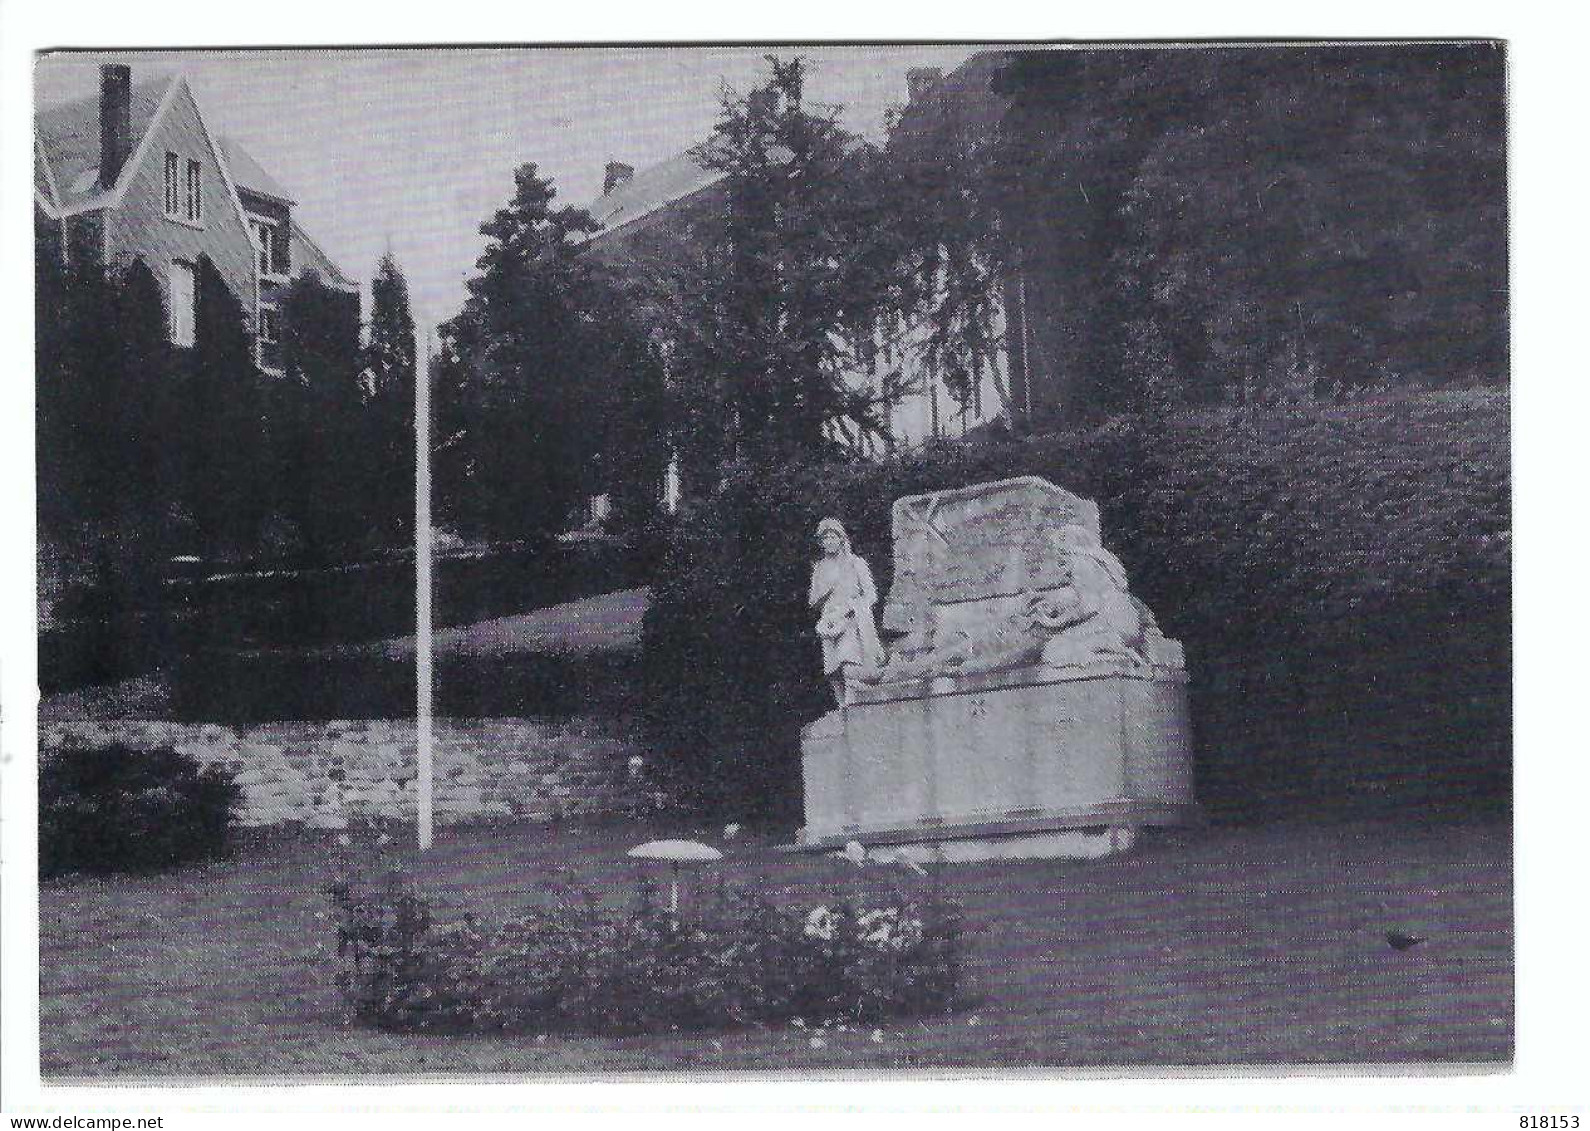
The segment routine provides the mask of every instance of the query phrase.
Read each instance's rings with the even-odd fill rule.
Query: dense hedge
[[[186,656],[171,669],[167,710],[174,720],[240,726],[282,720],[314,721],[413,717],[416,709],[416,673],[414,656],[367,649],[334,652],[294,651],[264,652],[205,651]],[[506,655],[439,655],[434,663],[433,702],[436,715],[459,717],[566,717],[598,711],[627,712],[638,680],[636,656],[621,653],[530,653]]]
[[[1100,503],[1104,541],[1126,564],[1133,589],[1188,651],[1199,796],[1218,816],[1266,812],[1268,802],[1407,802],[1504,797],[1510,781],[1510,547],[1508,397],[1488,391],[1411,396],[1332,406],[1299,405],[1189,415],[1158,421],[1119,419],[1092,430],[923,450],[877,464],[786,464],[735,470],[716,493],[685,513],[667,552],[645,633],[649,726],[685,786],[707,805],[795,810],[799,794],[798,726],[828,707],[805,596],[818,519],[841,517],[885,592],[890,579],[889,506],[901,495],[1033,473]]]
[[[415,633],[414,564],[410,554],[342,568],[229,572],[206,577],[149,579],[137,590],[96,579],[71,586],[57,605],[55,626],[40,636],[40,685],[47,693],[138,675],[182,658],[204,657],[199,668],[183,665],[203,680],[202,666],[218,656],[228,665],[244,662],[226,657],[232,651],[336,645]],[[498,546],[482,554],[440,557],[435,564],[434,616],[440,627],[514,614],[644,582],[646,552],[617,541],[543,542]]]
[[[39,865],[42,878],[78,871],[101,873],[163,869],[222,856],[227,852],[233,816],[242,792],[227,773],[215,767],[202,768],[192,758],[169,749],[145,751],[115,746],[93,749],[70,747],[49,752],[41,761],[39,787]]]
[[[116,608],[100,616],[85,616],[56,621],[38,636],[38,678],[41,691],[46,694],[109,683],[145,674],[159,667],[173,652],[172,624],[162,613],[127,612]]]
[[[187,639],[211,645],[279,647],[341,643],[414,633],[414,563],[412,553],[341,569],[239,574],[173,585],[168,590],[189,629]],[[626,547],[620,542],[561,543],[546,541],[495,546],[479,554],[438,556],[434,565],[434,615],[437,625],[452,625],[512,614],[639,583]]]

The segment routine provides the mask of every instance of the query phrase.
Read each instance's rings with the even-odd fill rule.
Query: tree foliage
[[[879,169],[885,197],[896,202],[893,219],[905,288],[901,311],[912,328],[907,361],[936,378],[962,406],[969,406],[985,377],[994,377],[999,396],[1008,404],[1012,393],[1004,374],[1005,273],[1016,255],[1001,215],[1006,205],[1003,171],[995,161],[999,137],[999,120],[986,112],[985,101],[927,97],[912,106],[891,108],[887,157]]]
[[[292,281],[282,299],[284,368],[288,375],[309,386],[335,389],[337,396],[348,403],[358,400],[360,366],[360,302],[357,294],[343,292],[324,283],[316,272],[310,271]]]
[[[45,535],[92,558],[102,551],[112,572],[125,573],[133,561],[153,562],[178,551],[233,556],[252,545],[269,511],[270,428],[265,393],[244,311],[213,265],[202,257],[197,264],[193,347],[175,348],[168,342],[166,304],[156,279],[140,259],[107,273],[92,264],[65,268],[46,253],[38,257],[39,315],[37,356],[40,523]]]
[[[706,229],[697,255],[684,257],[671,288],[677,297],[665,335],[671,345],[670,368],[688,422],[680,437],[690,464],[710,469],[735,458],[824,449],[840,438],[887,437],[887,412],[906,389],[901,369],[886,364],[880,340],[898,333],[901,316],[915,304],[914,280],[901,272],[903,253],[881,154],[839,126],[837,107],[815,107],[804,99],[805,63],[768,57],[769,80],[743,96],[725,89],[721,115],[711,138],[692,153],[702,167],[725,173],[726,209],[723,224]],[[848,376],[871,374],[864,383]]]
[[[278,438],[272,479],[280,534],[303,560],[317,563],[358,557],[372,543],[371,501],[387,478],[378,462],[390,449],[371,445],[360,342],[360,296],[328,287],[312,272],[291,282],[281,301],[283,329],[282,354],[285,379],[271,383],[271,415]],[[401,507],[403,495],[391,505]]]
[[[394,256],[388,251],[379,262],[371,284],[371,312],[361,380],[365,391],[363,411],[359,414],[356,440],[363,453],[364,473],[362,477],[370,518],[382,541],[398,544],[411,540],[415,475],[416,326],[411,307],[407,281]]]
[[[271,508],[270,472],[274,463],[273,446],[279,438],[270,422],[265,379],[256,366],[249,317],[214,265],[201,256],[196,272],[193,349],[175,351],[178,373],[174,387],[180,395],[166,440],[179,451],[177,498],[183,501],[197,530],[205,557],[239,558],[251,555]]]
[[[657,482],[669,455],[678,455],[687,495],[712,489],[725,467],[739,461],[888,445],[891,409],[912,390],[924,365],[966,399],[999,355],[997,277],[986,249],[967,250],[987,208],[981,198],[948,190],[954,179],[931,160],[908,164],[842,129],[837,109],[805,100],[805,62],[769,57],[767,80],[745,95],[726,88],[713,135],[689,155],[703,169],[722,175],[709,187],[592,244],[597,227],[583,211],[555,209],[553,188],[528,165],[516,177],[515,199],[480,229],[489,239],[463,312],[444,327],[438,396],[444,404],[439,442],[446,511],[455,523],[522,534],[527,525],[555,526],[584,491],[618,487],[618,508],[638,515],[655,508]],[[903,207],[917,181],[940,186],[935,208]]]
[[[371,414],[360,390],[359,296],[328,288],[312,275],[294,281],[282,297],[284,375],[268,378],[256,368],[250,318],[211,262],[196,263],[193,346],[175,348],[169,340],[167,302],[149,266],[137,258],[106,271],[91,263],[61,264],[58,248],[41,241],[35,263],[38,290],[37,361],[40,534],[53,553],[96,582],[105,616],[155,603],[154,582],[174,554],[232,561],[319,562],[354,558],[380,540],[370,521],[396,476],[380,465],[387,454],[371,443]],[[396,489],[399,507],[412,495],[406,481]]]
[[[1501,51],[1495,45],[1372,45],[1351,47],[1019,52],[993,84],[1008,101],[998,140],[961,184],[998,214],[1002,235],[983,244],[1025,280],[1033,325],[1032,362],[1051,382],[1059,409],[1115,411],[1266,395],[1284,389],[1330,395],[1361,386],[1504,380],[1506,364],[1504,125]]]
[[[390,250],[380,260],[371,283],[371,314],[366,359],[372,396],[378,398],[389,395],[411,402],[416,364],[416,328],[411,308],[407,281]]]
[[[641,497],[654,508],[664,457],[658,405],[662,376],[651,344],[624,315],[618,295],[584,254],[584,239],[598,227],[582,209],[553,207],[557,190],[529,163],[516,170],[514,198],[479,228],[487,240],[461,312],[441,327],[437,374],[437,470],[444,516],[464,528],[509,539],[562,529],[584,494],[613,489],[623,499]]]
[[[156,590],[153,565],[173,553],[190,531],[175,491],[178,484],[174,454],[165,430],[174,418],[178,392],[172,386],[174,363],[164,337],[165,313],[158,286],[146,268],[136,262],[126,273],[109,275],[79,262],[68,268],[43,244],[36,257],[37,300],[36,367],[37,491],[41,578],[57,598],[72,595],[72,581],[90,585],[86,598],[77,602],[82,626],[64,650],[68,668],[97,677],[119,675],[139,650],[114,621],[117,613],[143,605]],[[142,393],[145,381],[153,387],[153,395]]]
[[[144,430],[116,426],[116,407],[127,403],[123,387],[128,376],[117,338],[133,294],[116,280],[80,265],[69,269],[47,251],[36,257],[37,434],[39,513],[42,530],[62,536],[79,523],[111,521],[117,508],[117,467],[151,468],[141,448]],[[152,308],[145,303],[147,316],[164,325],[164,314],[157,290]],[[154,360],[157,373],[168,368],[161,359]]]

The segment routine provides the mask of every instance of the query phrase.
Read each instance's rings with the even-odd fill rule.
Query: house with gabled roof
[[[359,289],[296,223],[292,196],[237,141],[212,136],[187,81],[180,74],[133,81],[128,65],[102,65],[99,96],[39,110],[35,116],[35,220],[39,239],[66,263],[95,264],[110,270],[141,258],[161,286],[171,342],[179,346],[193,345],[196,270],[201,257],[209,260],[249,316],[260,368],[280,373],[281,303],[291,280],[313,271],[322,284],[358,302]]]

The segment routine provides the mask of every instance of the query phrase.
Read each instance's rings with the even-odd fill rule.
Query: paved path
[[[649,589],[644,587],[612,592],[512,616],[436,630],[433,637],[436,654],[499,655],[544,652],[580,653],[635,650],[640,647],[642,619],[649,604]],[[383,641],[370,647],[379,648],[392,657],[412,656],[415,646],[413,636]]]

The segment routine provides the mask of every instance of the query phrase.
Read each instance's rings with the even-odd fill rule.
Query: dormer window
[[[274,225],[263,219],[251,217],[250,224],[256,250],[258,271],[263,276],[274,275],[276,233]]]

